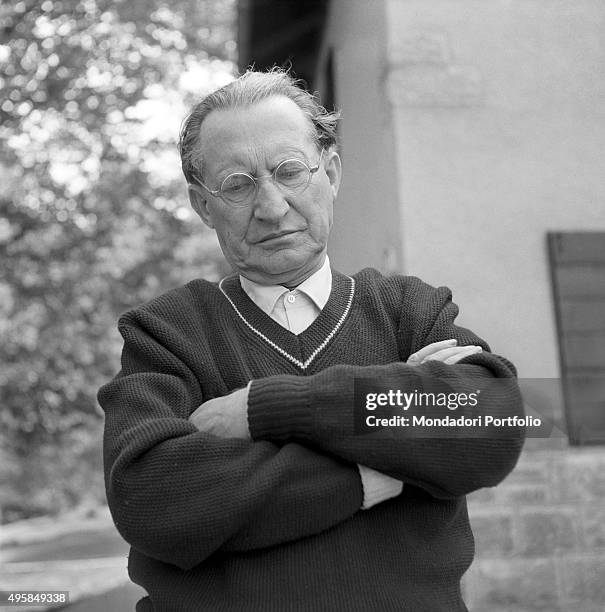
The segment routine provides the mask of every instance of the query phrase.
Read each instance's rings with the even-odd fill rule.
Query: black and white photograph
[[[110,612],[604,612],[605,600],[605,3],[592,0],[1,0],[0,13],[0,610]]]

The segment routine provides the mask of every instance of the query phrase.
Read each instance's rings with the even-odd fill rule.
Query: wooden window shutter
[[[605,232],[562,232],[548,234],[548,243],[559,343],[562,379],[570,444],[584,444],[605,443]]]

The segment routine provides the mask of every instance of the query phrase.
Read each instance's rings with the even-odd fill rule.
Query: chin
[[[257,282],[268,284],[275,284],[298,283],[303,281],[316,267],[310,259],[298,258],[288,258],[272,264],[261,267],[248,268],[244,275]]]

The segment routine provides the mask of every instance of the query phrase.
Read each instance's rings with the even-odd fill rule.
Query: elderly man
[[[396,378],[402,389],[417,389],[427,377],[444,380],[456,390],[469,390],[469,379],[514,379],[511,363],[490,353],[488,345],[471,332],[453,324],[458,311],[447,288],[435,289],[412,277],[385,277],[370,268],[350,277],[331,269],[326,250],[342,171],[335,140],[337,115],[326,111],[284,71],[250,72],[200,101],[186,121],[181,136],[182,163],[192,205],[204,223],[216,231],[223,253],[235,272],[216,284],[197,279],[121,316],[119,327],[124,339],[121,372],[99,391],[99,400],[106,413],[105,468],[108,499],[117,528],[131,545],[129,576],[148,591],[136,610],[242,610],[464,611],[459,582],[474,555],[464,495],[478,488],[497,484],[514,466],[521,446],[521,431],[502,439],[459,432],[443,437],[415,437],[407,427],[393,427],[383,436],[361,434],[354,428],[354,380]],[[503,415],[521,415],[521,400],[514,384],[487,407]]]

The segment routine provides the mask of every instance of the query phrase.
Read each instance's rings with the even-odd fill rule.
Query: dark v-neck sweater
[[[132,547],[129,562],[130,577],[149,593],[136,610],[220,610],[257,611],[314,610],[448,612],[465,609],[460,594],[460,578],[472,560],[474,548],[463,495],[478,488],[497,484],[514,466],[521,447],[522,431],[501,439],[452,433],[445,439],[411,437],[405,428],[393,429],[387,436],[355,435],[353,407],[353,381],[357,378],[395,376],[403,388],[418,388],[427,376],[444,378],[457,391],[468,391],[471,379],[515,378],[512,364],[488,352],[490,348],[469,330],[454,325],[457,310],[446,287],[435,289],[412,277],[384,277],[374,270],[365,270],[350,278],[334,271],[331,297],[317,319],[299,335],[290,333],[257,307],[241,288],[235,275],[217,285],[198,279],[125,314],[118,325],[125,341],[120,374],[98,392],[106,417],[104,452],[107,495],[116,526]],[[198,431],[186,418],[204,401],[245,386],[250,380],[249,425],[253,440],[223,439]],[[459,345],[478,344],[485,350],[452,367],[434,361],[417,367],[405,364],[407,357],[428,343],[456,337]],[[403,480],[403,493],[366,511],[360,510],[363,494],[356,462]],[[521,401],[515,385],[508,385],[485,407],[498,416],[521,415]]]

